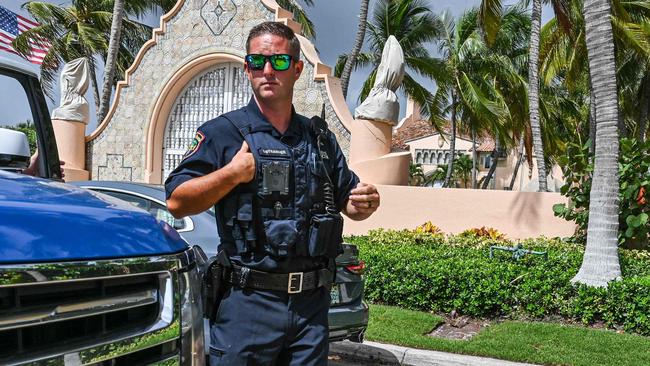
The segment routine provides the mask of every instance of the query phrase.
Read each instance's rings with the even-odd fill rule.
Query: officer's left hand
[[[375,186],[371,184],[360,182],[350,193],[349,200],[350,204],[360,213],[370,214],[376,211],[380,204],[380,196]]]

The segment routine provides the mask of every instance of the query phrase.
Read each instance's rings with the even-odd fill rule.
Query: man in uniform
[[[364,220],[379,207],[379,194],[373,185],[359,182],[359,178],[348,168],[341,150],[334,136],[323,124],[295,113],[292,105],[293,87],[303,68],[303,62],[299,59],[300,45],[292,30],[281,23],[265,22],[250,30],[246,45],[245,71],[253,88],[254,96],[246,107],[220,116],[202,125],[183,160],[166,181],[168,209],[176,218],[195,214],[215,206],[218,228],[221,240],[220,253],[225,255],[230,270],[224,278],[228,285],[221,298],[211,329],[210,365],[327,365],[328,329],[329,289],[334,276],[334,259],[341,249],[342,212],[353,220]]]

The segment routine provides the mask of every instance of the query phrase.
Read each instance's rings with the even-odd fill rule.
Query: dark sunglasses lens
[[[266,57],[263,55],[247,55],[246,58],[249,68],[253,69],[254,70],[262,70],[264,67],[266,61]]]
[[[278,55],[274,55],[270,56],[270,60],[272,65],[275,70],[279,71],[283,71],[287,70],[290,66],[291,62],[291,56],[284,54],[280,54]]]

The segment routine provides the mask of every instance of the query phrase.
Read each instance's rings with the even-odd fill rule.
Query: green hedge
[[[366,236],[351,237],[346,240],[359,246],[360,256],[366,263],[365,298],[372,302],[418,310],[448,313],[455,309],[459,313],[477,317],[496,317],[545,319],[559,318],[586,323],[603,322],[606,326],[650,336],[650,253],[625,250],[619,251],[624,280],[613,283],[606,289],[571,285],[570,280],[577,272],[582,260],[583,249],[575,245],[542,238],[520,241],[524,248],[548,252],[548,260],[528,254],[518,260],[513,259],[511,253],[498,251],[493,258],[489,258],[490,245],[514,246],[512,242],[470,236],[448,236],[410,231],[391,231],[377,230]]]

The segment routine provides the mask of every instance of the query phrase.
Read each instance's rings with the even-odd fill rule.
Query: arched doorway
[[[192,140],[198,127],[205,122],[218,116],[223,113],[239,108],[247,104],[252,94],[249,82],[243,70],[242,63],[228,62],[218,64],[193,78],[185,87],[178,96],[168,116],[164,134],[163,144],[162,181],[166,179],[170,172],[178,165]]]

